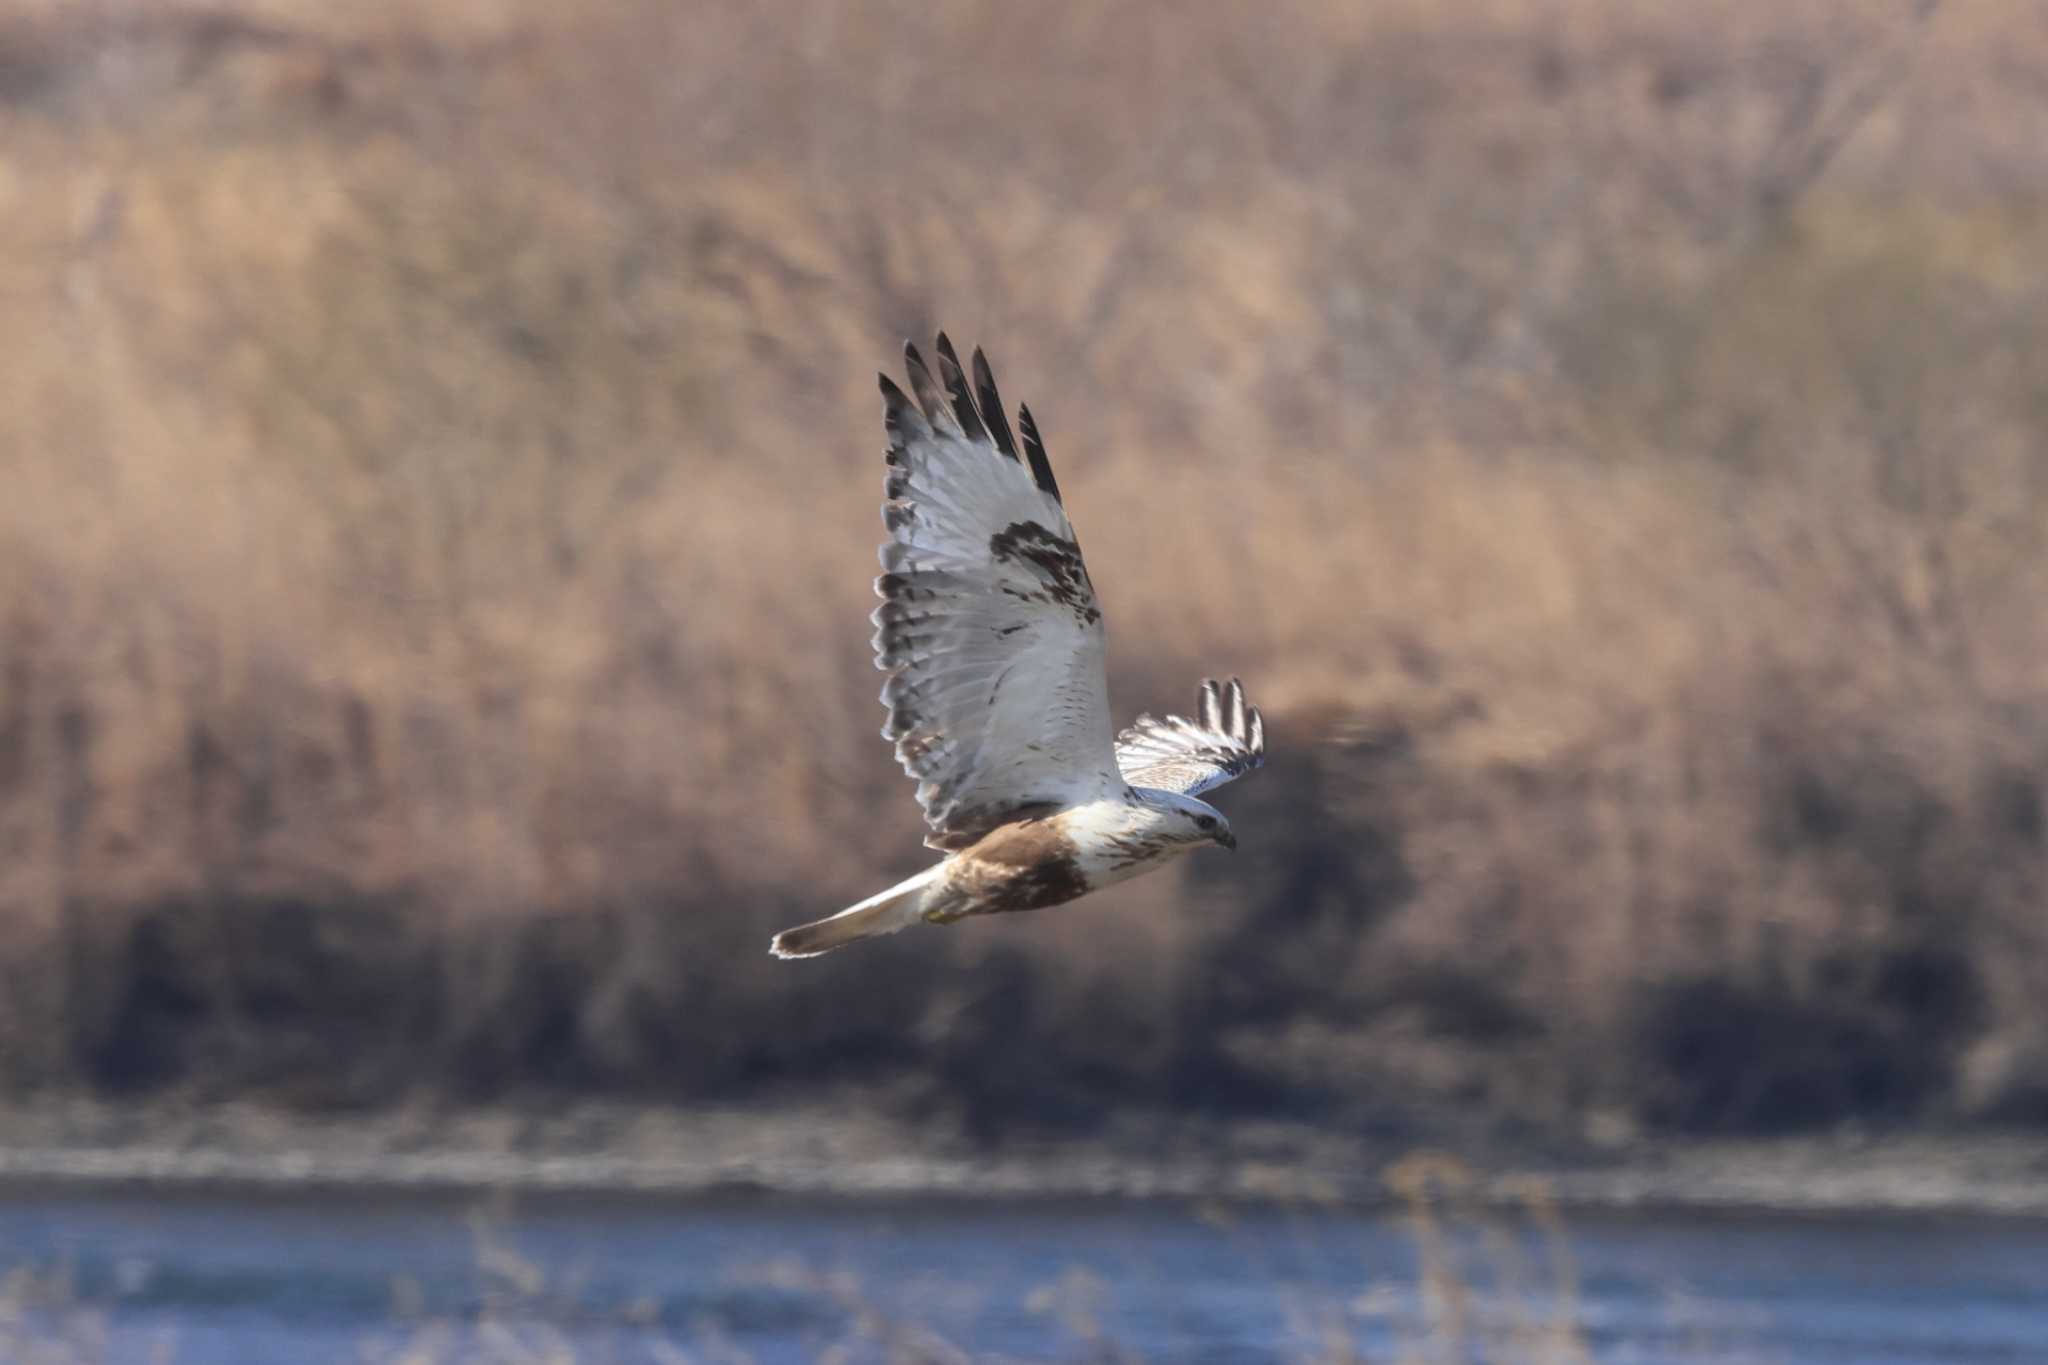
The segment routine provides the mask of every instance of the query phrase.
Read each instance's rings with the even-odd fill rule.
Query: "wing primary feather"
[[[1019,452],[1005,413],[991,370],[981,349],[977,347],[972,356],[973,378],[979,408],[988,433],[999,451],[1014,461],[1019,459]]]
[[[916,409],[909,398],[895,382],[885,373],[878,373],[878,387],[885,400],[885,419],[893,424],[902,412],[916,413]]]
[[[941,378],[950,397],[952,409],[967,439],[977,443],[992,443],[979,414],[955,349],[945,333],[937,334],[936,343]]]
[[[1247,734],[1247,722],[1242,684],[1237,678],[1232,678],[1226,691],[1227,721],[1225,732],[1242,743]]]
[[[1204,729],[1213,731],[1219,728],[1220,712],[1217,683],[1212,679],[1205,679],[1202,684],[1198,698],[1197,716],[1199,725]]]
[[[1019,424],[1025,453],[1037,486],[1057,502],[1063,502],[1039,433],[1028,406],[1020,405]]]
[[[889,546],[898,543],[892,538],[916,521],[916,512],[908,497],[911,475],[908,448],[912,443],[931,439],[932,432],[923,415],[887,374],[878,375],[880,391],[885,401],[885,427],[889,440],[885,463],[883,520],[892,537]]]
[[[925,417],[935,431],[950,435],[961,436],[965,434],[953,414],[949,403],[914,344],[905,342],[905,361],[912,390]]]

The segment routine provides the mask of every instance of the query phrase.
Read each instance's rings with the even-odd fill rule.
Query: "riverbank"
[[[2048,784],[2048,425],[2043,93],[2048,37],[1968,14],[1842,3],[1700,11],[1588,0],[1545,6],[1294,6],[1163,20],[1151,5],[910,7],[856,23],[845,8],[542,4],[0,3],[0,268],[10,309],[0,411],[0,1094],[263,1095],[310,1112],[377,1114],[417,1093],[477,1100],[552,1090],[729,1105],[855,1083],[999,1139],[1116,1110],[1315,1114],[1358,1127],[1424,1110],[1514,1131],[1744,1132],[2048,1122]],[[793,969],[764,951],[773,932],[851,903],[924,864],[917,806],[883,743],[869,643],[880,453],[874,373],[942,324],[994,353],[1005,391],[1044,417],[1108,616],[1116,718],[1187,708],[1204,673],[1242,672],[1268,722],[1266,769],[1218,795],[1244,845],[1042,916],[964,926]],[[1153,1135],[1115,1144],[1152,1170]]]
[[[835,1107],[677,1109],[594,1103],[547,1109],[410,1109],[327,1120],[253,1105],[116,1104],[70,1100],[0,1117],[0,1184],[14,1188],[101,1187],[169,1193],[209,1189],[459,1196],[497,1192],[690,1198],[741,1193],[811,1197],[1121,1198],[1370,1207],[1395,1198],[1389,1172],[1417,1150],[1307,1125],[1262,1122],[1127,1124],[1100,1137],[979,1147],[941,1131]],[[1880,1212],[2048,1217],[2048,1139],[2005,1135],[1837,1136],[1710,1142],[1636,1141],[1595,1150],[1533,1152],[1490,1141],[1447,1153],[1433,1171],[1477,1203],[1526,1204],[1533,1195],[1566,1211],[1643,1210],[1802,1213]]]

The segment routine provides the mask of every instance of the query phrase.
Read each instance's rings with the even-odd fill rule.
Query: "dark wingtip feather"
[[[887,374],[879,374],[877,383],[885,402],[884,425],[890,440],[889,463],[900,466],[904,460],[903,449],[907,441],[930,435],[930,427],[915,404]],[[889,494],[892,498],[900,495],[901,489],[892,488]]]
[[[925,417],[935,430],[950,432],[959,432],[958,424],[943,393],[914,343],[906,341],[904,348],[905,363],[912,390]]]
[[[1037,486],[1059,503],[1063,501],[1046,454],[1042,440],[1028,406],[1020,405],[1019,424],[1025,453]]]
[[[1019,452],[1005,413],[990,367],[981,348],[977,347],[972,356],[972,371],[977,400],[986,429],[998,450],[1013,460],[1019,459]]]
[[[937,334],[936,343],[941,377],[950,397],[953,411],[967,439],[977,442],[989,442],[989,437],[967,384],[966,377],[955,350],[947,335],[942,331]]]

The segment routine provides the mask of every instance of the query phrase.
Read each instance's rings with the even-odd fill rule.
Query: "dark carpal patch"
[[[1078,545],[1034,521],[1014,522],[992,536],[988,546],[995,561],[1028,568],[1044,587],[1033,594],[1004,589],[1026,600],[1037,600],[1064,606],[1086,627],[1097,623],[1101,616]]]

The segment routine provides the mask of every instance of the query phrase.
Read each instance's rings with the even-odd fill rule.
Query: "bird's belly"
[[[975,913],[999,913],[1040,909],[1064,903],[1082,896],[1099,885],[1073,861],[1063,860],[1024,867],[991,866],[977,880]]]
[[[1051,821],[1028,821],[1000,828],[947,862],[942,891],[929,902],[925,918],[942,922],[970,915],[1040,909],[1074,899],[1098,884],[1088,876],[1073,845]]]
[[[1051,819],[1004,826],[948,860],[942,888],[928,899],[924,918],[941,923],[967,916],[1047,908],[1151,870],[1168,860],[1158,843],[1140,836],[1102,835]]]

